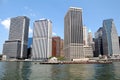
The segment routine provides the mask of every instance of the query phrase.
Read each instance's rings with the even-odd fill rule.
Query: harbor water
[[[114,62],[111,64],[50,64],[52,65],[48,64],[38,64],[40,63],[35,64],[34,62],[0,62],[0,80],[120,80],[120,62]]]

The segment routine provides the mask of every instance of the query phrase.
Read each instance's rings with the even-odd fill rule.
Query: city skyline
[[[48,1],[47,0],[41,1],[32,1],[34,0],[29,1],[17,0],[19,1],[10,0],[12,1],[6,0],[1,0],[0,3],[0,8],[1,12],[0,19],[0,33],[1,31],[0,38],[0,53],[2,53],[3,45],[4,41],[8,39],[9,30],[9,25],[10,19],[11,17],[20,16],[26,16],[30,18],[30,32],[29,36],[32,36],[33,32],[33,23],[34,21],[42,18],[46,18],[51,19],[51,20],[53,23],[53,34],[56,35],[60,36],[63,40],[64,36],[64,16],[70,6],[73,6],[83,8],[83,24],[87,26],[92,32],[94,34],[97,30],[102,24],[102,21],[105,19],[113,18],[116,25],[117,31],[119,36],[120,34],[119,29],[120,23],[119,25],[120,20],[119,17],[120,12],[118,11],[119,7],[119,3],[120,1],[115,1],[113,0],[109,1],[109,4],[107,4],[108,0],[105,1],[103,0],[98,1],[94,0],[89,1],[77,0],[79,1],[71,0],[66,0],[54,1],[56,0]],[[14,6],[17,5],[16,7]],[[96,4],[93,4],[94,3]]]

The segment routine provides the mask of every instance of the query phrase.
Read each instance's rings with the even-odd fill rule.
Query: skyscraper
[[[12,18],[11,17],[10,27],[9,36],[9,40],[4,42],[6,43],[3,45],[3,54],[7,56],[9,58],[26,58],[27,54],[27,47],[28,37],[29,23],[29,18],[28,18],[25,16],[20,16]]]
[[[82,15],[82,10],[81,8],[71,7],[70,7],[66,15],[65,14],[64,23],[64,50],[66,59],[69,60],[77,59],[82,58],[84,57],[83,48],[83,30]]]
[[[38,20],[34,22],[33,38],[32,55],[32,59],[39,60],[45,60],[52,56],[52,22],[50,20],[46,19],[40,19],[42,20]]]
[[[102,35],[103,43],[103,54],[107,56],[119,56],[120,54],[119,46],[118,35],[116,30],[115,25],[113,21],[113,19],[106,19],[108,20],[104,20],[103,23],[103,37]]]
[[[102,38],[103,34],[102,36],[103,32],[103,27],[100,27],[95,34],[95,52],[94,57],[98,57],[99,55],[103,55],[103,39]]]

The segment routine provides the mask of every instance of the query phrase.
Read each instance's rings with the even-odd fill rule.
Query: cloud
[[[29,34],[32,34],[33,32],[33,30],[30,26],[29,28]]]
[[[4,28],[8,29],[9,31],[10,25],[10,18],[8,18],[4,20],[0,20],[0,24],[2,24]]]
[[[58,35],[54,32],[52,32],[52,36],[56,36]]]
[[[34,9],[29,8],[31,7],[25,6],[24,9],[28,12],[27,15],[33,17],[37,16],[36,15],[33,10]]]

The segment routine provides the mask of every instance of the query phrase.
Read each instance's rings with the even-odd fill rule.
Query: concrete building
[[[27,57],[27,47],[28,37],[29,23],[29,18],[28,18],[25,16],[20,16],[12,18],[11,19],[10,26],[9,37],[8,41],[5,41],[3,48],[3,55],[6,55],[8,59],[9,58],[21,58],[22,59]]]
[[[93,50],[91,46],[84,46],[84,50],[85,58],[89,58],[93,57]]]
[[[83,40],[84,46],[88,46],[88,39],[87,41],[88,38],[88,34],[87,36],[88,31],[87,33],[87,27],[85,26],[83,26]]]
[[[67,60],[71,60],[76,59],[83,58],[85,57],[83,51],[83,30],[82,15],[82,10],[81,8],[71,7],[70,7],[66,15],[65,14],[64,23],[64,48],[65,56]]]
[[[93,40],[92,32],[90,30],[88,33],[88,39],[87,37],[88,41],[88,45],[91,46],[92,46]]]
[[[50,20],[46,19],[41,19],[34,22],[33,39],[32,54],[32,59],[37,60],[46,60],[50,57],[52,56],[52,22]]]
[[[60,46],[61,38],[59,36],[56,36],[52,37],[52,56],[56,57],[60,57]]]
[[[105,55],[109,57],[113,56],[117,56],[115,57],[120,56],[119,44],[117,31],[114,23],[113,19],[106,19],[108,20],[104,20],[103,23],[103,32],[102,36],[103,42],[103,55]]]
[[[65,40],[61,39],[60,46],[60,55],[61,57],[65,57],[64,50],[63,52],[64,45],[64,41]]]

